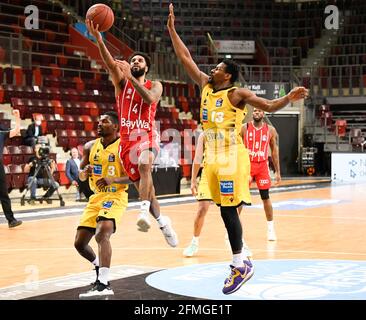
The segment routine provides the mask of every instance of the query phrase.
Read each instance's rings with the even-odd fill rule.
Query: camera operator
[[[48,176],[46,169],[47,166],[50,170],[51,175],[56,171],[57,167],[56,162],[48,157],[49,151],[49,147],[44,145],[36,144],[35,147],[35,155],[30,158],[28,163],[24,166],[24,172],[29,173],[28,178],[28,188],[30,188],[31,193],[31,197],[29,203],[34,205],[36,198],[36,191],[37,187],[50,187],[44,195],[43,194],[42,200],[49,202],[48,200],[58,188],[59,184]],[[37,175],[34,177],[37,168],[39,168]]]

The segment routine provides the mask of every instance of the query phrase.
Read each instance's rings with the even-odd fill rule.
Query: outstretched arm
[[[110,53],[103,41],[101,34],[98,29],[99,29],[99,25],[94,26],[93,21],[88,19],[85,22],[88,30],[90,34],[91,34],[95,37],[99,50],[101,56],[103,61],[107,67],[110,74],[112,78],[112,81],[115,87],[116,91],[116,96],[119,92],[120,88],[120,83],[124,78],[122,71],[118,68],[116,62]]]
[[[196,64],[193,60],[191,55],[188,49],[183,42],[177,33],[175,29],[174,20],[175,22],[174,9],[172,2],[169,6],[169,14],[167,24],[168,29],[171,40],[176,54],[179,59],[182,63],[184,67],[191,79],[197,83],[201,88],[205,86],[208,82],[209,76],[206,74],[200,71]]]
[[[308,90],[304,87],[295,87],[285,96],[278,99],[270,100],[262,98],[257,96],[251,91],[245,88],[241,88],[236,90],[234,99],[235,99],[235,105],[243,105],[246,103],[254,107],[262,110],[268,112],[274,112],[279,110],[286,106],[288,103],[297,101],[298,100],[303,99],[308,97]]]

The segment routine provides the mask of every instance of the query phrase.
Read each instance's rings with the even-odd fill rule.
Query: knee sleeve
[[[269,189],[265,189],[263,190],[259,190],[260,194],[262,200],[266,200],[269,199]]]
[[[231,247],[233,253],[237,253],[241,251],[242,249],[242,229],[240,221],[239,216],[235,207],[222,207],[220,208],[221,212],[221,215],[228,233],[228,235]]]

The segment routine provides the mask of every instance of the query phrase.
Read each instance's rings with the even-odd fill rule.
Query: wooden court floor
[[[311,206],[298,210],[274,208],[275,224],[278,240],[270,243],[266,239],[266,222],[263,208],[246,208],[242,216],[245,239],[252,251],[254,260],[267,259],[315,259],[366,260],[366,209],[365,185],[342,185],[306,190],[276,193],[271,194],[272,203],[276,203],[301,199],[320,200],[334,200],[335,202],[320,206]],[[156,224],[146,233],[138,232],[135,223],[138,210],[130,210],[125,213],[116,233],[112,237],[112,246],[113,250],[112,265],[125,265],[148,266],[160,268],[167,268],[191,264],[230,261],[231,257],[227,241],[224,237],[226,233],[217,207],[212,205],[209,210],[200,240],[200,248],[196,257],[184,258],[182,254],[183,249],[192,239],[193,221],[197,207],[197,202],[185,204],[177,204],[162,207],[162,213],[170,216],[180,241],[178,248],[169,248]],[[6,224],[0,224],[0,288],[23,283],[29,278],[30,270],[37,270],[37,276],[40,280],[91,271],[91,265],[78,254],[73,246],[74,237],[79,218],[77,215],[39,220],[25,221],[23,225],[14,229],[8,229]],[[254,194],[252,201],[254,205],[261,204],[260,196]],[[92,240],[92,246],[96,249],[96,242]]]

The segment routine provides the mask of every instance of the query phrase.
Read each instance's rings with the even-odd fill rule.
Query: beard
[[[138,78],[144,75],[145,74],[145,70],[143,69],[132,69],[131,72],[132,76],[136,78]]]

